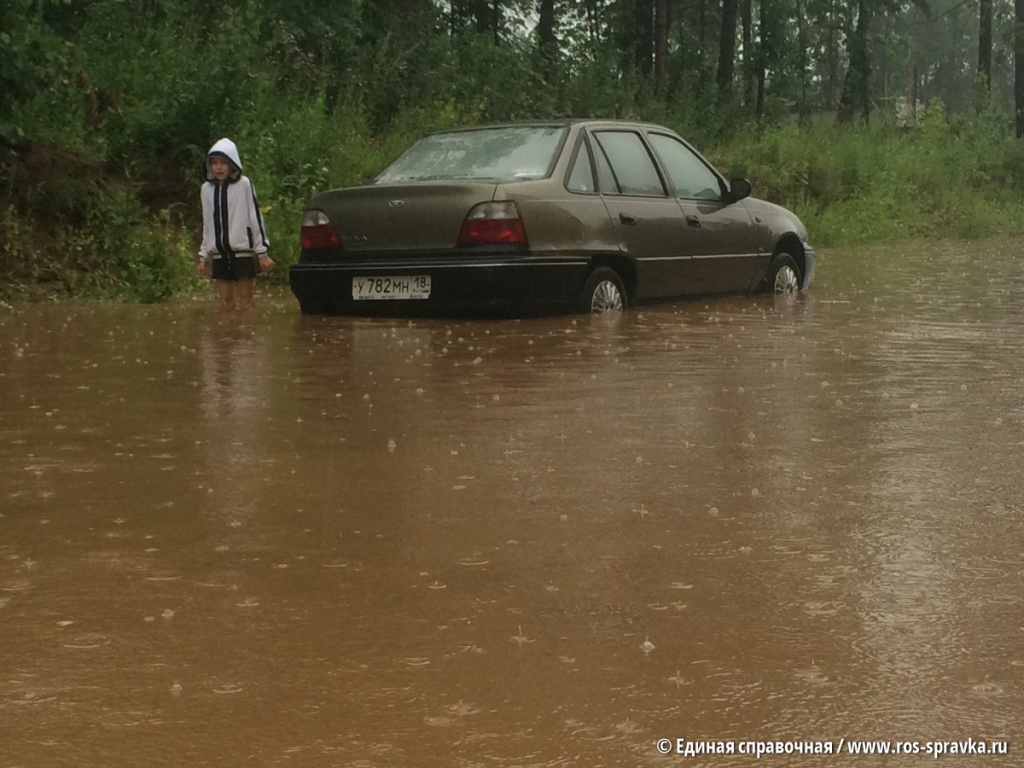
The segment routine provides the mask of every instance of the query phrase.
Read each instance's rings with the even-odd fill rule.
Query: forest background
[[[483,122],[568,116],[638,118],[669,125],[701,149],[726,175],[750,177],[757,196],[788,206],[804,218],[816,248],[921,237],[963,238],[1024,233],[1024,0],[885,0],[236,0],[0,0],[0,300],[75,296],[160,302],[197,286],[192,264],[200,227],[198,195],[204,152],[222,135],[236,140],[259,193],[281,282],[297,256],[302,207],[313,191],[361,183],[427,130]]]

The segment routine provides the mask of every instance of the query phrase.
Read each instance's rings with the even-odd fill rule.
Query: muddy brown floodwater
[[[3,768],[183,766],[533,767],[576,766],[857,766],[981,768],[1024,765],[1024,241],[928,244],[824,253],[812,295],[795,301],[749,298],[693,303],[608,317],[501,321],[406,321],[301,317],[289,295],[264,294],[256,316],[221,318],[206,301],[163,306],[21,305],[0,312],[0,764]],[[856,756],[855,749],[891,750],[890,756]]]

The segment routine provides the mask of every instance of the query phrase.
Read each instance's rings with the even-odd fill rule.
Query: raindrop
[[[521,647],[525,644],[533,642],[533,640],[527,637],[522,634],[521,625],[519,625],[518,630],[518,634],[510,639],[520,647]]]
[[[388,444],[387,444],[389,452],[393,453],[395,451],[396,445],[395,441],[393,439],[389,439]]]
[[[645,640],[640,646],[641,651],[645,654],[649,654],[654,650],[656,646],[652,643],[645,636]]]
[[[168,608],[163,611],[161,617],[168,620],[174,617],[175,613],[173,610]]]
[[[757,488],[753,488],[751,491],[751,495],[752,497],[756,497],[760,496],[760,492]]]

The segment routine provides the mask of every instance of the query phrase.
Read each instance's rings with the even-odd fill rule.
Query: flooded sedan
[[[409,315],[598,313],[698,296],[760,292],[791,292],[808,289],[814,272],[814,254],[800,219],[783,208],[751,197],[751,184],[742,178],[729,182],[684,140],[668,129],[644,123],[570,120],[491,126],[432,133],[413,145],[366,186],[325,192],[312,196],[303,215],[301,261],[290,270],[291,288],[305,314]]]
[[[13,766],[449,766],[749,768],[753,765],[1017,768],[1024,739],[1024,479],[1024,349],[1020,241],[971,243],[972,262],[962,260],[963,243],[929,243],[827,252],[811,294],[736,298],[614,314],[517,320],[398,319],[301,316],[289,295],[261,295],[257,315],[220,316],[212,305],[33,305],[0,312],[0,761]]]

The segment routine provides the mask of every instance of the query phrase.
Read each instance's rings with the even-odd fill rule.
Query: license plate
[[[409,276],[376,276],[352,277],[352,299],[357,300],[393,300],[428,299],[431,291],[431,277],[427,275],[419,275]]]

